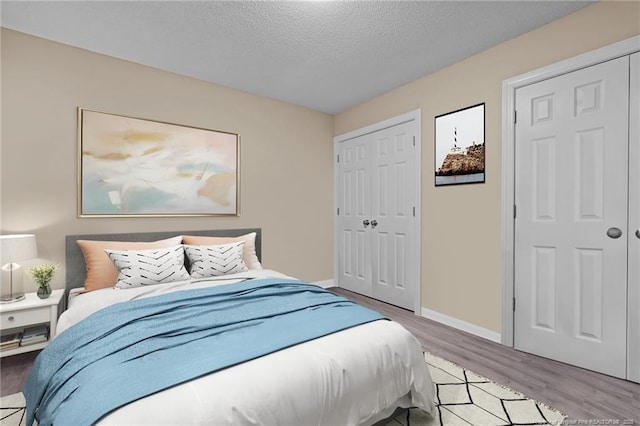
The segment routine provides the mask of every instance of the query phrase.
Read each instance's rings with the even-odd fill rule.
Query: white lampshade
[[[37,250],[36,237],[32,234],[14,234],[12,235],[0,235],[0,264],[4,264],[12,262],[17,262],[37,258],[38,255]]]
[[[1,303],[13,302],[24,298],[23,285],[22,279],[23,275],[23,271],[21,267],[17,262],[36,258],[38,255],[35,235],[31,234],[15,234],[13,235],[0,235],[0,242],[0,301]]]

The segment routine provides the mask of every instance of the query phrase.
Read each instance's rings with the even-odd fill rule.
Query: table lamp
[[[0,263],[1,267],[0,284],[0,303],[8,303],[17,301],[24,298],[23,283],[23,268],[16,262],[37,258],[37,248],[35,235],[31,234],[15,234],[11,235],[0,235]]]

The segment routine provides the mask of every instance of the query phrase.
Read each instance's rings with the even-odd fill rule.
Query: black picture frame
[[[485,183],[485,102],[474,105],[436,116],[434,120],[434,149],[435,153],[434,176],[435,187],[451,185]]]

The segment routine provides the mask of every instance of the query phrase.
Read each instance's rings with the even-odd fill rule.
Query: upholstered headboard
[[[248,228],[246,229],[205,230],[189,231],[167,231],[132,233],[70,235],[66,236],[66,287],[67,291],[74,288],[83,287],[86,276],[86,268],[83,254],[76,241],[81,240],[124,241],[149,242],[168,238],[179,235],[215,236],[218,237],[233,237],[242,235],[256,231],[255,247],[257,256],[261,261],[261,228]]]

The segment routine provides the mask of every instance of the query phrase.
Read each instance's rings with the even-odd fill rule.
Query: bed
[[[72,235],[66,237],[68,308],[59,318],[56,338],[37,358],[24,388],[28,416],[42,424],[82,424],[119,425],[132,424],[326,425],[373,424],[390,417],[397,408],[418,407],[429,413],[434,409],[434,388],[419,342],[402,326],[333,293],[278,272],[261,268],[261,229],[218,230],[113,234]],[[179,237],[189,276],[159,284],[127,287],[127,278],[147,280],[121,265],[134,254],[169,253]],[[121,241],[139,244],[170,240],[170,249],[106,249],[119,272],[117,285],[84,292],[88,278],[86,262],[91,262],[81,243],[112,245]],[[223,273],[200,272],[202,250],[230,253],[243,259]],[[210,238],[235,238],[244,241],[215,243]]]

